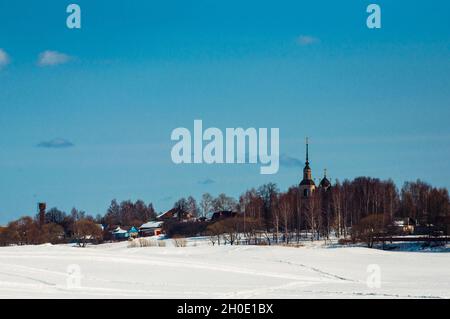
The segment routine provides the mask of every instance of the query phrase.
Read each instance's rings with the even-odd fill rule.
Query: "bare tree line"
[[[383,228],[392,223],[394,218],[411,217],[423,225],[432,225],[447,234],[449,226],[450,206],[449,195],[447,189],[434,187],[422,181],[406,182],[399,191],[392,180],[383,180],[367,177],[359,177],[352,180],[338,181],[331,187],[326,189],[318,187],[311,197],[304,198],[296,185],[281,193],[275,184],[271,183],[247,190],[236,199],[222,193],[215,197],[208,193],[202,195],[199,205],[193,196],[180,199],[174,203],[174,208],[188,212],[191,216],[204,217],[214,211],[234,211],[238,217],[211,222],[201,218],[188,222],[179,220],[167,224],[172,229],[167,229],[170,236],[184,236],[209,235],[213,244],[230,244],[245,243],[249,244],[298,243],[302,240],[328,239],[332,236],[346,238],[367,234],[366,228],[376,229]],[[94,217],[74,208],[68,215],[54,207],[45,213],[45,225],[40,225],[37,217],[23,217],[0,228],[0,245],[52,243],[65,242],[74,240],[83,245],[89,240],[98,242],[109,237],[108,227],[101,234],[92,224],[138,226],[156,217],[156,213],[151,203],[147,204],[140,200],[134,202],[128,201],[118,202],[113,200],[103,216],[99,215]]]
[[[368,228],[376,228],[381,233],[387,230],[395,218],[409,217],[414,219],[422,225],[431,226],[445,234],[449,231],[450,203],[448,191],[444,188],[436,188],[422,181],[410,182],[405,183],[399,192],[392,180],[383,180],[367,177],[359,177],[352,180],[345,180],[342,184],[338,181],[329,189],[317,188],[311,197],[305,198],[300,193],[298,187],[291,187],[285,192],[280,192],[275,184],[267,184],[255,189],[251,189],[242,194],[234,208],[239,214],[239,218],[233,221],[221,221],[209,226],[207,230],[214,242],[220,244],[219,233],[228,234],[221,239],[231,244],[237,241],[229,234],[233,228],[237,232],[244,237],[243,242],[257,242],[255,238],[264,239],[264,243],[268,244],[282,242],[287,244],[297,242],[303,239],[317,240],[322,239],[329,239],[332,235],[338,238],[346,238],[351,235],[354,240]]]

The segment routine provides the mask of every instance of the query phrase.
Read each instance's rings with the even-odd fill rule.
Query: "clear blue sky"
[[[370,30],[365,26],[367,1],[237,1],[233,0],[135,1],[76,1],[82,8],[82,30],[70,30],[65,27],[67,1],[42,1],[0,0],[0,47],[7,57],[0,58],[0,224],[22,215],[35,214],[38,200],[68,211],[74,206],[91,214],[104,213],[112,198],[152,201],[158,211],[169,208],[178,197],[192,195],[198,197],[206,191],[216,194],[222,191],[234,196],[249,188],[272,180],[283,189],[300,181],[302,168],[295,159],[304,160],[304,136],[311,137],[310,157],[314,177],[319,178],[326,167],[332,180],[365,176],[391,178],[400,186],[406,180],[423,179],[435,185],[448,187],[450,183],[450,2],[446,0],[420,1],[374,1],[382,7],[382,30]],[[259,165],[173,165],[170,156],[170,132],[181,125],[192,129],[194,119],[202,119],[205,127],[280,127],[280,151],[286,159],[277,175],[259,175]],[[59,64],[49,66],[38,62],[44,51],[58,52]],[[57,148],[51,143],[56,137],[74,145]]]

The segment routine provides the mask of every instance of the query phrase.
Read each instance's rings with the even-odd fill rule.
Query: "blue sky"
[[[75,206],[91,214],[104,213],[112,198],[152,201],[158,211],[168,209],[179,196],[225,193],[236,196],[247,188],[274,181],[283,189],[300,181],[302,167],[296,164],[304,159],[304,136],[311,138],[310,157],[314,177],[319,178],[326,167],[332,180],[365,176],[391,178],[400,186],[406,180],[423,179],[437,186],[449,187],[450,119],[450,3],[444,0],[424,1],[374,1],[382,7],[382,30],[370,30],[365,26],[367,1],[132,1],[74,1],[82,8],[82,30],[70,30],[65,27],[67,1],[22,1],[0,0],[0,57],[0,224],[17,217],[35,213],[38,200],[68,211]],[[192,129],[194,119],[202,119],[204,127],[280,127],[280,152],[285,160],[277,175],[259,175],[259,165],[174,165],[170,157],[172,129],[182,126]]]

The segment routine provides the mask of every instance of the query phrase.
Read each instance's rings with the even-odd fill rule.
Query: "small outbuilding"
[[[124,240],[129,238],[129,235],[128,230],[124,229],[119,226],[117,226],[111,233],[114,240]]]
[[[136,227],[132,226],[128,231],[129,238],[137,238],[139,235],[139,231]]]
[[[146,223],[145,223],[139,227],[139,236],[143,237],[152,236],[157,236],[161,234],[162,232],[163,221],[150,221]]]
[[[415,219],[408,217],[406,218],[395,218],[392,223],[392,226],[397,229],[400,233],[410,235],[414,233],[417,225],[417,223]]]

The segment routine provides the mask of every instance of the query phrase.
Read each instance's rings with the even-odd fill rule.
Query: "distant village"
[[[168,211],[159,215],[153,220],[143,224],[139,227],[131,226],[107,226],[109,230],[113,240],[124,240],[142,237],[159,236],[164,233],[163,227],[165,221],[167,223],[173,222],[192,223],[207,223],[205,222],[213,223],[217,221],[237,216],[238,212],[224,211],[214,212],[209,218],[205,217],[196,217],[192,214],[188,212],[180,210],[176,208],[173,208]],[[103,231],[105,229],[105,225],[97,224]]]
[[[69,214],[55,208],[47,209],[46,203],[38,203],[38,213],[35,217],[25,216],[0,228],[0,246],[52,243],[76,243],[81,246],[112,241],[132,240],[145,237],[183,238],[197,236],[207,236],[213,244],[296,245],[305,240],[337,240],[339,244],[362,243],[370,247],[388,242],[403,241],[416,241],[428,245],[442,245],[448,243],[450,231],[450,201],[447,189],[434,187],[422,181],[406,182],[399,190],[392,180],[384,180],[368,177],[360,177],[350,180],[330,182],[326,169],[318,184],[313,178],[309,154],[309,144],[306,140],[305,163],[301,180],[283,193],[272,182],[246,191],[236,199],[220,193],[217,197],[204,193],[199,204],[192,196],[179,199],[170,210],[157,215],[152,203],[113,200],[103,216],[94,217],[74,208]]]

